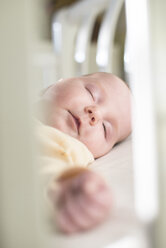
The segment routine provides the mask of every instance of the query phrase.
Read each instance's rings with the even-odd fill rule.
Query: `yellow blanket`
[[[54,179],[67,169],[80,166],[81,167],[86,167],[94,161],[93,155],[91,153],[83,143],[72,137],[54,128],[38,123],[37,134],[39,142],[40,152],[41,156],[40,157],[41,173],[44,173],[48,180]]]

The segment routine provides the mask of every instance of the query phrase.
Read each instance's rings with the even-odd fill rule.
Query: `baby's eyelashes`
[[[103,124],[103,129],[104,131],[103,132],[106,140],[108,141],[112,140],[113,131],[113,127],[111,123],[108,121],[104,121]]]
[[[85,88],[92,98],[94,102],[95,101],[94,97],[91,91],[91,90],[86,87]]]
[[[91,83],[87,84],[86,83],[85,88],[88,92],[92,98],[94,102],[98,103],[101,97],[101,93],[99,87],[95,84],[89,84]]]
[[[104,123],[102,123],[103,128],[104,132],[104,136],[106,140],[107,135],[107,131],[106,127]]]

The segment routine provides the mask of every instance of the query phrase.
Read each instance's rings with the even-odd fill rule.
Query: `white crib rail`
[[[157,179],[156,156],[156,148],[154,110],[152,95],[152,74],[150,65],[150,41],[148,19],[148,12],[147,1],[143,0],[134,3],[132,0],[126,0],[127,20],[127,33],[129,61],[128,67],[129,79],[131,83],[132,91],[134,96],[135,108],[133,108],[133,124],[134,128],[133,135],[134,169],[135,171],[135,190],[136,210],[138,215],[141,220],[149,222],[155,219],[158,211],[157,188]],[[141,12],[141,18],[139,17]]]
[[[89,58],[90,38],[92,34],[93,28],[96,18],[99,13],[106,12],[104,19],[101,26],[97,43],[97,48],[96,63],[99,71],[112,71],[112,61],[113,59],[112,52],[114,48],[113,40],[115,35],[115,31],[118,18],[124,1],[122,0],[95,0],[91,1],[80,1],[68,8],[58,11],[56,15],[54,16],[52,24],[52,33],[55,52],[55,55],[58,61],[59,65],[57,69],[59,73],[59,78],[63,77],[72,76],[89,73]]]
[[[25,0],[12,2],[7,0],[0,3],[0,12],[1,20],[0,24],[1,34],[0,54],[1,53],[0,67],[3,68],[0,74],[0,111],[1,115],[0,128],[0,191],[0,248],[27,248],[31,247],[40,248],[44,247],[38,235],[37,227],[36,204],[37,200],[36,185],[36,176],[37,169],[34,157],[35,149],[34,141],[32,132],[31,107],[30,103],[33,97],[33,92],[35,89],[35,84],[31,92],[32,80],[31,82],[33,69],[32,62],[32,46],[34,39],[34,26],[36,23],[36,19],[34,16],[35,10],[34,1]]]
[[[89,71],[88,55],[88,51],[90,47],[90,39],[92,34],[95,21],[98,14],[102,12],[105,8],[107,6],[107,2],[106,5],[106,6],[102,3],[102,5],[101,6],[95,5],[92,11],[90,12],[85,13],[81,21],[81,24],[77,34],[75,48],[75,52],[74,56],[76,63],[77,68],[76,71],[76,75],[85,74],[87,74]]]
[[[110,0],[91,0],[93,1],[84,0],[77,3],[65,9],[65,8],[61,10],[56,13],[53,19],[52,26],[52,34],[54,46],[55,55],[58,61],[59,66],[58,66],[57,70],[59,73],[59,78],[64,77],[75,76],[81,74],[88,73],[88,58],[87,54],[94,23],[97,15],[105,8]]]
[[[115,32],[118,19],[122,6],[124,2],[123,0],[112,0],[111,2],[110,0],[109,8],[104,17],[99,33],[98,41],[97,46],[96,62],[98,66],[98,70],[101,71],[111,72],[113,71],[112,67],[113,59],[113,50],[114,46],[113,41],[115,36]]]

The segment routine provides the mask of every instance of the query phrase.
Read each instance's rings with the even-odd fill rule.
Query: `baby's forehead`
[[[128,87],[125,83],[125,82],[121,80],[121,79],[110,73],[98,72],[97,73],[85,75],[78,77],[66,79],[63,81],[68,84],[69,88],[71,83],[73,84],[74,82],[74,85],[80,82],[81,83],[86,84],[91,83],[97,85],[102,90],[106,91],[107,94],[109,94],[117,92],[121,92],[130,91]]]
[[[79,78],[79,79],[83,81],[83,83],[90,83],[90,82],[94,84],[101,85],[99,84],[104,85],[108,86],[107,85],[107,83],[109,88],[112,83],[112,80],[114,79],[111,79],[105,76],[100,75],[102,74],[95,73],[97,74],[92,74],[83,76]]]
[[[111,73],[109,76],[104,74],[105,73],[94,73],[96,74],[91,74],[83,77],[80,79],[82,79],[84,83],[92,83],[96,85],[103,91],[105,91],[105,93],[110,93],[110,91],[112,92],[122,84],[117,81],[120,79],[115,78]]]
[[[86,81],[88,80],[98,84],[99,83],[107,85],[109,87],[117,81],[120,80],[120,79],[113,75],[113,74],[101,72],[96,73],[83,76],[81,78]]]
[[[94,79],[94,82],[98,83],[109,91],[109,90],[114,91],[114,90],[120,92],[128,92],[130,95],[131,93],[130,89],[127,83],[125,82],[120,78],[115,75],[111,74],[112,73],[99,72],[97,73],[96,73],[88,75],[88,77]]]

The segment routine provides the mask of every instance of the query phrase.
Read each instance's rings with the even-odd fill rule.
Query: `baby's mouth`
[[[78,134],[80,134],[80,133],[79,131],[81,122],[78,116],[77,118],[72,112],[68,110],[69,114],[70,113],[73,118],[77,128]]]

